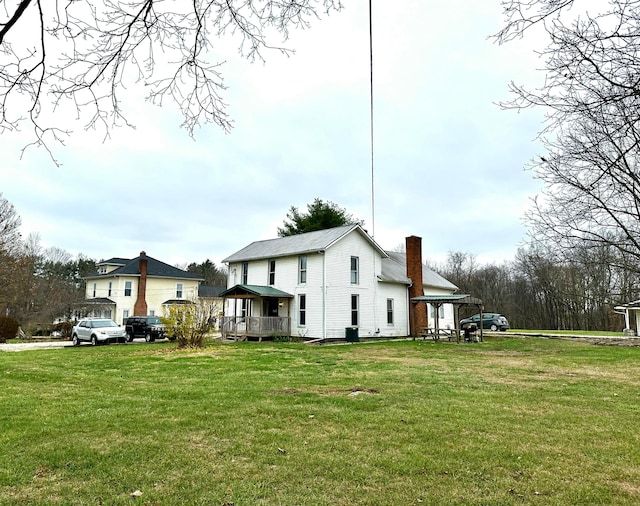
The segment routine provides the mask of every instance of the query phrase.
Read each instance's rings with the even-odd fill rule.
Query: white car
[[[72,342],[74,346],[79,346],[83,340],[89,342],[94,346],[101,343],[120,342],[124,342],[126,337],[125,327],[118,325],[114,320],[103,318],[86,318],[79,321],[72,329]]]

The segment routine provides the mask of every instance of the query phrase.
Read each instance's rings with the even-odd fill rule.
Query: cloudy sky
[[[159,108],[140,101],[143,90],[130,89],[123,104],[135,129],[122,127],[104,141],[104,132],[83,131],[82,124],[73,125],[74,135],[54,153],[63,165],[56,167],[43,149],[30,149],[20,158],[25,134],[0,135],[0,191],[15,207],[22,220],[22,235],[39,232],[42,245],[97,259],[137,256],[141,250],[162,261],[178,265],[210,259],[216,263],[253,241],[275,237],[291,205],[303,209],[316,198],[334,202],[365,222],[365,226],[383,248],[394,249],[410,234],[423,237],[424,258],[441,263],[450,251],[473,252],[481,263],[512,260],[519,244],[527,237],[521,218],[540,186],[523,166],[541,149],[534,139],[543,119],[539,111],[520,113],[501,110],[495,103],[508,98],[508,81],[535,85],[542,80],[531,40],[501,47],[486,38],[501,28],[500,0],[463,0],[453,3],[404,0],[393,4],[374,2],[374,168],[375,210],[372,214],[369,96],[369,31],[367,2],[347,1],[345,10],[313,23],[312,29],[294,33],[286,44],[297,52],[289,58],[267,51],[265,64],[243,61],[233,49],[220,49],[227,91],[224,97],[235,126],[228,135],[212,124],[197,130],[194,141],[180,128],[181,116],[171,103]]]

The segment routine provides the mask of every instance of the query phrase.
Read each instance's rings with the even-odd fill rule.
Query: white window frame
[[[248,262],[244,261],[246,262],[242,262],[241,267],[241,284],[245,284],[244,285],[248,284]]]
[[[298,322],[299,326],[306,326],[306,294],[298,294],[298,301],[299,315]]]
[[[272,259],[268,260],[268,285],[271,286],[275,285],[276,264],[276,260],[275,259]]]
[[[350,281],[353,286],[359,284],[359,257],[355,256],[350,256]]]
[[[351,294],[351,326],[359,326],[359,295],[355,294]]]
[[[444,304],[443,304],[438,307],[438,319],[444,319],[445,317]],[[430,308],[429,312],[429,316],[431,319],[435,319],[435,306],[429,304],[429,308]]]
[[[299,284],[306,284],[307,278],[307,264],[308,260],[307,255],[301,255],[299,258]]]

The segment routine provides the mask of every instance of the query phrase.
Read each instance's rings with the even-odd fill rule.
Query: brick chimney
[[[406,238],[406,267],[407,277],[411,279],[412,283],[409,289],[409,297],[410,299],[424,295],[423,291],[422,262],[422,238],[415,236],[410,236]],[[410,335],[415,336],[420,334],[422,328],[427,327],[428,323],[427,317],[426,304],[422,303],[416,304],[410,302],[409,318],[410,322]]]
[[[139,258],[139,270],[140,276],[138,284],[137,297],[133,311],[133,316],[143,316],[147,315],[146,289],[147,277],[147,259],[145,251],[141,251]]]

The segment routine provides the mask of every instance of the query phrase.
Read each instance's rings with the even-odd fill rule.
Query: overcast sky
[[[212,124],[197,130],[194,141],[180,128],[181,118],[172,103],[160,108],[139,101],[142,91],[132,88],[123,105],[136,129],[120,128],[105,142],[100,132],[84,132],[81,124],[74,125],[74,135],[55,152],[63,166],[56,167],[43,149],[29,149],[20,160],[24,137],[18,134],[0,136],[2,192],[22,218],[22,234],[39,233],[43,247],[56,247],[99,260],[114,257],[134,258],[140,251],[171,264],[221,260],[253,241],[275,237],[291,205],[304,209],[316,198],[334,202],[365,222],[365,226],[383,248],[394,249],[409,235],[422,236],[424,259],[442,263],[450,250],[474,253],[480,263],[510,261],[527,233],[521,218],[541,186],[523,166],[541,149],[534,139],[541,126],[542,113],[503,111],[495,103],[509,98],[507,87],[510,80],[534,85],[543,78],[534,71],[539,65],[529,40],[501,47],[486,38],[501,28],[500,0],[462,0],[453,3],[404,0],[392,3],[374,2],[374,161],[375,223],[372,218],[369,95],[369,31],[367,2],[347,1],[344,11],[314,22],[312,29],[294,33],[286,45],[297,50],[291,58],[267,51],[265,64],[243,61],[233,50],[219,56],[228,89],[224,97],[235,126],[228,135]]]

